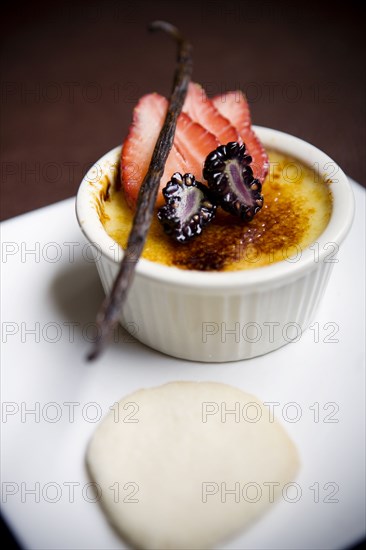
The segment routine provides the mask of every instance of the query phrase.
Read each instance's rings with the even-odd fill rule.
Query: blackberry
[[[263,206],[263,196],[261,193],[262,186],[259,180],[253,177],[253,172],[250,166],[252,159],[251,155],[246,154],[245,145],[237,142],[230,142],[226,145],[221,145],[207,156],[204,166],[203,172],[203,176],[219,205],[228,212],[237,216],[246,221],[250,221],[254,216]]]
[[[201,183],[196,181],[194,176],[190,173],[183,175],[177,172],[175,172],[163,190],[163,195],[167,203],[158,210],[158,219],[162,224],[165,232],[179,242],[184,243],[201,233],[203,228],[215,217],[216,206],[211,199],[209,189]]]

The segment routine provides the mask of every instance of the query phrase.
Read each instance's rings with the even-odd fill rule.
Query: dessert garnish
[[[168,102],[166,98],[156,93],[144,95],[140,100],[133,111],[133,120],[127,137],[124,141],[121,158],[121,185],[128,204],[134,211],[141,184],[145,175],[167,110]],[[173,145],[167,158],[161,181],[159,193],[157,199],[156,206],[162,206],[165,202],[161,191],[174,172],[187,173],[193,173],[199,181],[202,177],[202,169],[204,161],[208,154],[221,143],[214,134],[193,119],[186,113],[182,113],[178,116]]]
[[[174,76],[173,86],[163,125],[155,143],[148,169],[144,177],[138,194],[137,205],[125,253],[121,263],[120,268],[110,293],[103,302],[96,319],[98,330],[93,349],[88,356],[89,361],[95,359],[100,353],[118,321],[121,309],[123,306],[134,276],[135,267],[142,253],[152,219],[160,183],[168,156],[172,148],[178,118],[183,106],[192,72],[192,47],[175,26],[163,21],[155,21],[148,28],[153,31],[162,30],[174,38],[178,45],[177,60],[177,66]]]
[[[250,165],[253,158],[246,153],[245,145],[237,142],[230,142],[226,145],[220,145],[216,150],[209,154],[206,159],[203,171],[203,176],[212,192],[218,204],[226,211],[234,215],[238,216],[245,221],[250,221],[254,216],[263,206],[263,197],[261,193],[262,185],[260,181],[253,176],[253,171]]]
[[[248,102],[241,91],[228,92],[210,99],[198,83],[190,83],[182,111],[178,117],[173,145],[167,158],[156,203],[157,208],[164,204],[162,189],[175,172],[192,173],[198,181],[202,181],[202,170],[206,157],[219,146],[232,142],[245,143],[247,153],[252,157],[251,167],[255,176],[262,184],[268,171],[268,156],[263,146],[252,129]],[[161,128],[162,128],[168,105],[168,99],[156,93],[151,93],[141,97],[134,109],[132,123],[123,145],[121,157],[121,185],[128,205],[134,210],[136,206],[139,190],[147,170]]]
[[[226,143],[232,141],[239,141],[240,137],[238,131],[231,123],[219,110],[214,104],[213,100],[209,99],[201,85],[190,82],[187,95],[183,108],[183,111],[194,121],[202,126],[216,137],[220,143]],[[249,107],[247,111],[249,114]]]
[[[183,175],[177,172],[172,177],[163,190],[163,194],[167,204],[163,206],[158,210],[158,219],[162,224],[165,232],[179,242],[184,243],[201,233],[203,228],[212,221],[215,215],[216,205],[210,197],[208,188],[204,185],[196,180],[193,174],[188,173]]]
[[[206,157],[203,172],[203,178],[208,182],[208,187],[196,181],[193,174],[185,174],[175,173],[162,191],[166,204],[159,209],[157,216],[167,234],[180,243],[184,243],[201,234],[203,229],[214,217],[217,206],[247,222],[251,221],[263,206],[262,184],[258,179],[254,178],[251,166],[252,157],[246,153],[246,145],[236,141],[219,146]]]

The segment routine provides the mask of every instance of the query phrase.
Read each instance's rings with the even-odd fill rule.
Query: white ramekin
[[[333,208],[329,224],[317,240],[317,245],[302,251],[294,258],[255,269],[232,272],[203,272],[182,270],[141,259],[136,268],[135,278],[120,319],[123,326],[132,332],[137,339],[155,349],[175,357],[196,361],[215,362],[233,361],[258,356],[274,350],[289,342],[300,338],[303,330],[311,323],[320,300],[325,290],[334,261],[333,251],[341,244],[352,224],[354,209],[353,193],[347,178],[338,165],[323,152],[303,140],[272,129],[255,127],[257,133],[265,146],[289,155],[314,168],[320,176],[332,180],[330,187],[333,197]],[[81,183],[76,200],[77,219],[83,232],[96,249],[96,263],[105,292],[109,292],[119,267],[118,262],[123,252],[105,231],[99,216],[100,197],[108,180],[112,182],[116,176],[121,148],[116,147],[101,158],[88,172]]]

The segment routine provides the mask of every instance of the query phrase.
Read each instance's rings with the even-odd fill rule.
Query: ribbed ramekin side
[[[208,292],[200,292],[193,287],[168,285],[136,275],[121,317],[121,323],[125,328],[134,327],[134,334],[140,341],[157,350],[173,356],[194,361],[215,362],[235,361],[265,354],[293,341],[297,341],[312,320],[317,306],[327,284],[332,264],[320,263],[296,281],[285,282],[282,286],[262,291],[260,287],[250,293],[238,290],[234,292],[217,292],[213,289]],[[104,256],[98,263],[98,270],[105,290],[109,292],[119,267]]]

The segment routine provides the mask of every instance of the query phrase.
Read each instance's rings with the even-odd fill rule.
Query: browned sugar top
[[[317,239],[328,223],[332,205],[329,182],[325,183],[315,171],[296,160],[270,150],[270,170],[263,186],[264,206],[251,222],[245,222],[219,209],[215,220],[204,230],[200,236],[185,244],[177,243],[164,234],[162,227],[155,216],[150,229],[143,257],[169,266],[176,266],[183,269],[213,271],[251,269],[293,257]],[[100,202],[102,212],[101,219],[108,234],[125,249],[134,212],[128,208],[122,190],[115,190],[114,185]]]

